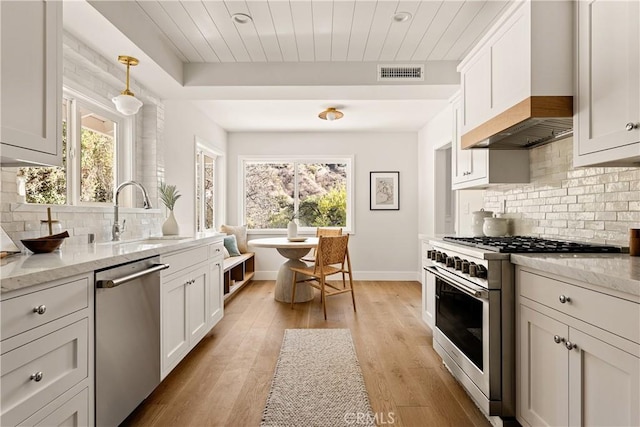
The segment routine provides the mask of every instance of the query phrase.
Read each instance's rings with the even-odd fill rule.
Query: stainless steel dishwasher
[[[155,388],[160,382],[160,271],[169,267],[160,263],[158,257],[153,257],[95,272],[96,296],[96,319],[95,323],[96,361],[96,426],[118,426]]]

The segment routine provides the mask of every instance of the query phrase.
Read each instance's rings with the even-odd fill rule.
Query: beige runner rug
[[[263,416],[261,426],[375,426],[375,421],[349,329],[286,329],[284,338]]]

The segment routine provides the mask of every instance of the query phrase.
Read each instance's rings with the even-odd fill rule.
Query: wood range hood
[[[475,148],[504,149],[528,149],[568,137],[573,134],[573,96],[531,96],[462,135],[461,144],[462,149]]]

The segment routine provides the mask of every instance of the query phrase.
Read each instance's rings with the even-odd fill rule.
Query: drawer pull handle
[[[34,307],[33,310],[33,312],[38,314],[41,315],[45,314],[46,310],[46,306],[44,305],[39,305],[38,307]]]
[[[630,122],[626,124],[625,128],[627,131],[631,131],[638,128],[639,126],[638,124],[631,122]]]
[[[560,303],[564,303],[571,302],[571,298],[564,295],[560,295],[559,298]]]
[[[555,336],[553,338],[555,343],[559,344],[565,341],[565,339],[564,338],[557,335],[553,335]]]
[[[216,252],[220,252],[220,248],[216,248]]]
[[[40,382],[43,378],[43,374],[42,372],[38,372],[34,374],[31,374],[30,379],[36,382]]]
[[[567,350],[571,350],[578,347],[575,344],[568,341],[565,343],[565,348],[566,346]]]

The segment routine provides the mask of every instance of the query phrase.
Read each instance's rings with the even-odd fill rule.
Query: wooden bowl
[[[70,237],[67,231],[54,235],[37,238],[29,239],[22,239],[21,241],[24,246],[28,249],[34,253],[48,253],[52,252],[60,247],[66,237]]]

